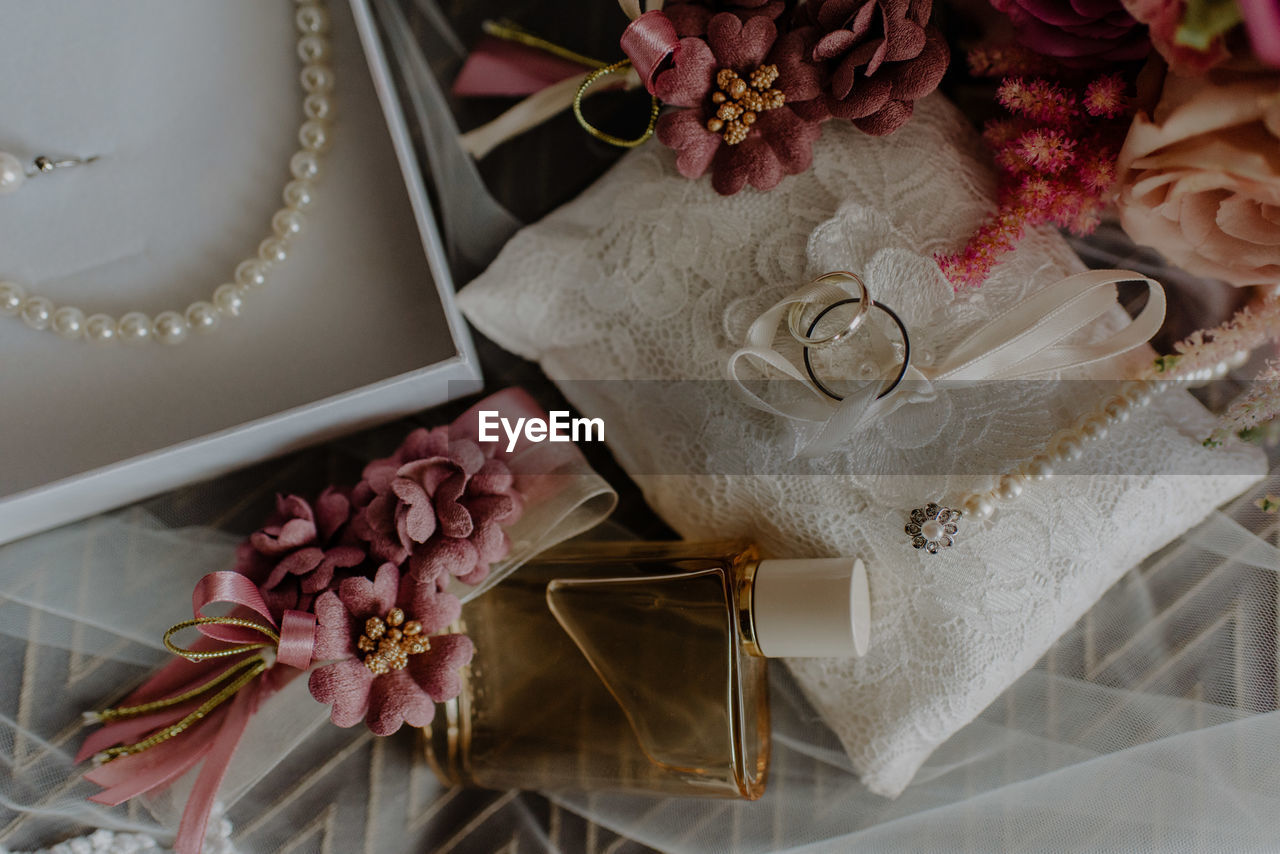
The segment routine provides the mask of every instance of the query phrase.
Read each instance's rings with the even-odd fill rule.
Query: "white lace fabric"
[[[930,753],[1010,686],[1120,575],[1258,479],[1265,464],[1248,450],[1207,450],[1198,445],[1213,419],[1184,391],[1166,394],[1049,481],[1033,484],[986,525],[967,525],[956,546],[934,557],[912,549],[902,529],[908,512],[925,501],[993,487],[997,474],[1040,451],[1048,437],[1099,403],[1098,390],[1083,382],[989,383],[941,394],[932,404],[908,405],[857,435],[838,454],[796,460],[802,433],[786,422],[748,407],[723,376],[725,363],[758,313],[814,275],[847,268],[865,276],[875,297],[900,312],[918,350],[939,354],[995,313],[1081,269],[1080,262],[1052,230],[1033,231],[978,292],[955,296],[928,256],[960,245],[991,209],[993,182],[965,119],[939,95],[919,101],[913,122],[889,138],[870,138],[840,123],[829,123],[815,149],[814,168],[769,192],[717,197],[706,180],[690,182],[675,173],[670,152],[654,144],[634,151],[584,195],[514,237],[490,269],[461,293],[461,307],[477,328],[508,349],[538,362],[583,414],[605,418],[609,445],[658,513],[686,538],[750,537],[776,556],[856,554],[867,560],[872,591],[872,648],[862,660],[789,660],[803,691],[838,736],[867,787],[881,795],[898,795]],[[1145,350],[1089,376],[1120,375],[1152,354]]]

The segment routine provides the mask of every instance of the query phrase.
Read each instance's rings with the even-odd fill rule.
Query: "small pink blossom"
[[[1078,104],[1074,95],[1059,85],[1047,79],[1026,79],[1016,77],[1003,80],[997,89],[996,101],[1011,113],[1025,117],[1039,123],[1062,125],[1069,123],[1078,113]]]
[[[1126,94],[1127,84],[1120,74],[1109,74],[1101,76],[1087,84],[1083,100],[1085,110],[1090,116],[1102,118],[1116,118],[1131,112],[1132,106]]]
[[[1030,166],[1051,175],[1060,173],[1073,166],[1075,159],[1076,141],[1060,130],[1047,128],[1034,128],[1021,136],[1016,143],[1016,152]]]
[[[407,577],[402,578],[397,567],[389,563],[380,567],[373,581],[362,577],[344,579],[338,589],[319,596],[315,606],[317,620],[314,659],[327,663],[312,672],[308,683],[315,700],[332,706],[331,721],[340,727],[351,727],[363,721],[375,735],[390,735],[404,724],[421,728],[432,721],[435,703],[455,698],[462,688],[458,671],[470,661],[474,649],[471,640],[462,634],[438,634],[459,617],[461,605],[456,597],[437,590],[435,584],[419,584]],[[405,664],[376,674],[366,662],[372,653],[358,648],[369,620],[385,621],[395,608],[402,610],[405,621],[415,621],[430,644],[425,652],[407,655]]]

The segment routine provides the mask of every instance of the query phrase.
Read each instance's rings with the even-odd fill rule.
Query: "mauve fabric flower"
[[[1280,73],[1236,73],[1219,69],[1201,78],[1167,75],[1159,102],[1150,116],[1142,112],[1135,118],[1117,161],[1117,206],[1123,228],[1135,242],[1156,248],[1174,264],[1194,275],[1216,278],[1237,286],[1280,284]]]
[[[713,188],[722,195],[733,195],[749,183],[759,191],[774,188],[784,176],[806,171],[812,163],[812,143],[820,134],[820,118],[814,115],[815,100],[821,93],[820,70],[808,58],[809,45],[806,31],[794,31],[779,37],[776,25],[766,16],[756,16],[744,21],[732,13],[719,13],[708,21],[706,38],[681,38],[673,56],[672,67],[660,73],[655,80],[655,93],[666,105],[677,108],[660,117],[655,132],[660,142],[677,151],[676,166],[683,176],[696,179],[711,170]],[[746,79],[769,65],[778,69],[770,90],[780,92],[784,102],[759,112],[743,141],[729,144],[723,134],[708,129],[708,122],[716,117],[718,108],[711,94],[720,91],[716,75],[725,70]]]
[[[1186,0],[1122,0],[1124,8],[1135,20],[1148,26],[1148,36],[1152,45],[1175,73],[1187,75],[1199,75],[1229,59],[1230,54],[1222,37],[1214,38],[1207,49],[1202,51],[1177,41],[1177,32],[1182,25],[1186,11]]]
[[[813,59],[827,64],[830,69],[825,105],[833,117],[848,119],[869,135],[883,135],[893,132],[912,116],[914,101],[936,90],[950,61],[946,41],[936,27],[929,25],[933,0],[813,0],[803,8],[820,35],[813,49]]]
[[[438,591],[433,584],[417,584],[391,564],[382,565],[373,580],[361,577],[344,579],[336,592],[330,591],[319,597],[314,608],[317,619],[314,660],[328,662],[314,671],[309,678],[310,693],[319,702],[332,706],[331,721],[340,727],[351,727],[363,721],[375,735],[390,735],[406,723],[414,727],[426,726],[433,719],[435,703],[456,697],[462,687],[458,670],[470,661],[474,648],[469,638],[460,634],[435,635],[459,617],[461,606],[457,597]],[[410,656],[406,665],[376,676],[365,664],[357,643],[369,618],[385,619],[395,606],[403,610],[406,619],[421,623],[422,635],[429,636],[430,649]]]
[[[780,0],[674,0],[663,5],[662,12],[672,22],[679,37],[705,37],[710,19],[719,13],[726,12],[734,14],[744,21],[752,17],[763,16],[775,21],[787,10],[789,4]]]
[[[991,0],[993,6],[1011,19],[1018,42],[1036,53],[1056,58],[1065,64],[1078,67],[1098,66],[1117,61],[1139,60],[1147,56],[1150,46],[1147,32],[1126,9],[1121,0]]]
[[[449,427],[414,431],[392,457],[370,463],[352,497],[358,508],[352,528],[378,558],[399,565],[425,546],[446,540],[452,553],[469,556],[469,564],[454,562],[448,565],[465,583],[476,584],[486,576],[490,564],[506,555],[511,545],[502,527],[517,520],[524,507],[514,484],[514,476],[504,461],[494,458],[497,444],[481,445],[469,439],[452,435]]]
[[[276,614],[289,609],[307,609],[314,595],[329,588],[337,570],[353,568],[364,562],[368,555],[367,549],[350,534],[351,504],[348,495],[341,490],[330,488],[321,493],[314,506],[299,496],[277,496],[277,511],[265,527],[254,533],[238,548],[236,570],[258,584],[268,604]]]

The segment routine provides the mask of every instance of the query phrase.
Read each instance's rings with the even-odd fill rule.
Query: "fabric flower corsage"
[[[765,191],[777,185],[783,176],[808,170],[812,160],[812,144],[821,131],[813,111],[803,106],[821,94],[818,67],[808,59],[804,34],[792,32],[780,37],[774,23],[763,15],[743,20],[731,13],[720,13],[708,21],[706,39],[682,38],[674,53],[672,67],[656,76],[655,93],[660,100],[675,108],[659,119],[655,132],[659,141],[677,151],[676,167],[685,177],[698,178],[710,170],[714,189],[721,194],[734,194],[748,184]]]
[[[396,566],[389,563],[380,567],[372,580],[364,577],[345,578],[336,591],[327,591],[316,601],[315,659],[332,662],[312,671],[308,687],[315,700],[332,706],[331,721],[341,727],[351,727],[363,721],[375,735],[390,735],[403,724],[422,728],[432,721],[435,704],[457,697],[460,686],[458,671],[469,662],[474,648],[468,636],[444,631],[460,616],[461,604],[457,597],[437,589],[433,579],[421,581],[402,575]]]
[[[914,101],[934,91],[945,73],[950,55],[942,34],[929,23],[932,10],[931,0],[812,0],[801,9],[820,34],[812,52],[815,60],[828,64],[829,74],[825,90],[825,104],[832,116],[851,120],[860,130],[872,135],[885,135],[897,129],[911,117]]]
[[[494,458],[495,444],[481,445],[469,439],[451,434],[448,427],[414,431],[392,456],[369,463],[352,496],[357,509],[352,525],[358,538],[368,543],[372,554],[381,559],[401,565],[420,546],[431,552],[441,548],[459,549],[471,558],[455,566],[462,581],[473,585],[483,580],[491,563],[505,556],[510,546],[501,527],[517,519],[523,507],[510,470],[502,460]]]
[[[615,63],[593,62],[518,28],[487,26],[486,33],[513,41],[509,49],[488,40],[477,46],[464,67],[454,92],[465,95],[510,93],[503,81],[518,77],[516,55],[533,44],[551,56],[576,61],[581,69],[578,87],[551,88],[574,79],[571,68],[500,117],[464,135],[462,145],[477,157],[561,109],[572,107],[582,128],[600,140],[627,148],[639,145],[652,135],[675,151],[677,171],[693,180],[710,173],[713,189],[728,196],[748,186],[764,191],[809,168],[821,123],[835,117],[849,120],[867,134],[890,134],[911,117],[914,101],[935,90],[947,67],[948,50],[940,32],[930,24],[933,0],[812,0],[800,6],[781,0],[672,0],[641,13],[639,2],[619,0],[631,21],[618,42],[627,59]],[[643,136],[620,139],[592,125],[581,109],[597,80],[623,74],[627,88],[643,85],[652,96],[650,123]]]
[[[78,758],[95,760],[85,778],[103,788],[92,800],[112,806],[167,785],[200,764],[174,847],[179,854],[198,853],[219,786],[250,720],[266,699],[305,673],[312,698],[331,707],[330,720],[343,728],[363,724],[376,735],[390,735],[406,724],[420,728],[432,720],[435,704],[457,697],[474,648],[470,639],[449,629],[459,619],[463,598],[480,591],[453,584],[483,581],[495,561],[506,560],[505,572],[516,566],[505,529],[520,519],[528,488],[553,522],[546,531],[524,531],[520,561],[599,521],[611,508],[613,495],[573,447],[560,451],[553,479],[543,475],[546,459],[523,444],[478,443],[476,423],[482,408],[518,418],[546,416],[525,393],[512,389],[485,399],[449,426],[412,432],[393,455],[369,464],[360,483],[351,489],[331,487],[312,500],[293,495],[279,496],[273,516],[238,548],[234,568],[201,577],[192,593],[193,618],[176,624],[164,635],[165,646],[179,656],[114,708],[86,714],[86,720],[103,726],[86,738]],[[174,638],[194,629],[200,636],[184,647]]]
[[[307,609],[317,593],[330,587],[337,571],[356,567],[368,558],[367,548],[350,533],[351,505],[348,495],[342,490],[330,487],[320,494],[313,505],[302,497],[291,495],[277,497],[277,513],[264,527],[251,535],[238,549],[235,571],[250,577],[260,586],[263,596],[276,614],[292,609]]]

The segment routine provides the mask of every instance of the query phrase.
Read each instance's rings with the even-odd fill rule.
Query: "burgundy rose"
[[[1093,67],[1117,61],[1138,60],[1147,57],[1150,47],[1147,31],[1126,9],[1122,0],[991,0],[993,6],[1011,19],[1018,42],[1037,53],[1055,58],[1073,67]]]
[[[364,470],[364,478],[353,494],[359,510],[352,524],[357,536],[368,542],[373,555],[399,566],[427,545],[467,557],[469,562],[450,561],[449,568],[466,583],[477,583],[487,574],[490,563],[507,555],[510,545],[502,526],[518,519],[523,502],[514,487],[514,476],[504,462],[493,457],[496,444],[480,445],[469,439],[450,435],[449,427],[414,431],[392,457],[373,462]]]
[[[720,12],[732,13],[744,22],[750,18],[760,16],[776,21],[787,8],[787,3],[782,0],[673,0],[664,5],[662,11],[672,22],[679,37],[705,37],[710,19]]]
[[[306,500],[297,496],[278,496],[276,513],[266,526],[251,535],[238,549],[235,571],[242,573],[258,584],[269,606],[276,612],[295,608],[305,609],[316,594],[330,588],[337,570],[356,567],[367,558],[367,550],[349,534],[348,523],[351,517],[351,502],[343,491],[331,488],[325,490],[316,500],[314,509]]]
[[[811,0],[804,9],[820,35],[813,49],[813,59],[826,63],[831,72],[826,87],[825,103],[832,116],[851,120],[860,130],[873,135],[887,135],[905,123],[912,115],[914,101],[934,91],[945,73],[950,56],[943,35],[929,23],[933,0]]]
[[[655,129],[658,140],[677,151],[677,168],[685,177],[698,178],[710,170],[715,191],[730,196],[748,184],[763,191],[778,185],[783,176],[806,171],[812,162],[812,143],[820,134],[821,107],[814,101],[821,93],[820,71],[808,57],[810,46],[804,29],[779,36],[776,24],[765,15],[742,20],[732,13],[719,13],[708,21],[706,38],[681,38],[673,56],[672,67],[657,75],[654,92],[665,104],[678,108],[662,116]]]
[[[352,727],[363,720],[375,735],[390,735],[404,723],[418,728],[431,723],[435,704],[457,696],[461,686],[458,670],[469,662],[473,653],[473,643],[463,634],[437,634],[458,618],[461,606],[457,597],[438,591],[434,584],[418,584],[406,577],[392,564],[383,564],[372,581],[361,577],[344,579],[336,592],[325,592],[316,602],[315,661],[332,662],[316,669],[309,678],[310,693],[319,702],[332,705],[331,721],[340,727]]]

